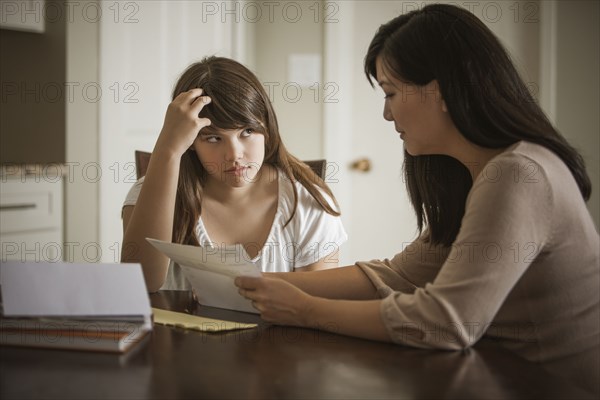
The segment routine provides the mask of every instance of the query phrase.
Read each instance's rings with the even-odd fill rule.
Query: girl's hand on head
[[[211,100],[209,96],[202,96],[203,91],[199,88],[195,88],[185,92],[180,93],[168,106],[163,126],[157,144],[157,148],[170,151],[179,156],[181,156],[193,143],[201,129],[211,124],[210,120],[206,118],[200,118],[198,115],[205,105],[209,104]]]
[[[260,312],[261,318],[265,321],[282,325],[288,325],[304,327],[310,326],[309,315],[314,306],[315,298],[309,295],[290,283],[282,279],[261,277],[262,278],[246,277],[237,277],[234,282],[239,289],[239,293],[244,297],[252,301],[252,305]]]

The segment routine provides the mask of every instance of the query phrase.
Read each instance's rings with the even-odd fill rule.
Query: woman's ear
[[[444,99],[441,93],[438,81],[437,80],[433,80],[427,85],[431,85],[430,89],[429,89],[435,96],[436,102],[438,102],[439,101],[443,112],[448,112],[448,109]]]
[[[438,95],[441,102],[442,111],[448,113],[448,110],[447,105],[442,95],[439,84],[436,79],[435,81],[436,85],[437,96]]]
[[[444,101],[442,97],[442,110],[447,113],[448,111],[448,110],[445,100]]]

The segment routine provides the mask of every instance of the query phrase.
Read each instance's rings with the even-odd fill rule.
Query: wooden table
[[[502,398],[591,398],[588,394],[558,378],[548,374],[537,365],[527,362],[489,342],[482,341],[473,348],[463,352],[428,351],[363,340],[312,330],[260,324],[257,329],[211,334],[156,325],[152,334],[145,342],[124,355],[10,347],[0,347],[0,398],[58,398],[62,399],[157,398],[251,398],[296,399],[319,398],[335,399]],[[190,312],[200,315],[243,322],[259,322],[258,316],[194,305],[188,292],[171,291],[150,295],[153,307]]]

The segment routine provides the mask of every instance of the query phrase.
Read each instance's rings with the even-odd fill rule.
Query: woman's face
[[[193,145],[199,159],[211,179],[233,187],[242,187],[256,181],[258,172],[263,164],[265,153],[265,137],[262,132],[258,132],[248,128],[229,130],[224,130],[209,126],[201,130]]]
[[[404,142],[407,152],[412,155],[447,154],[454,127],[441,96],[437,82],[434,80],[423,86],[402,82],[394,77],[379,57],[376,61],[377,76],[378,82],[385,94],[385,101],[383,115],[386,120],[394,122],[396,130]]]

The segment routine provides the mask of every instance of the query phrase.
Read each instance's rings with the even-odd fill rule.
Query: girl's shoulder
[[[136,204],[138,198],[144,181],[144,177],[142,177],[136,181],[129,190],[126,196],[123,206],[134,205]]]
[[[281,189],[280,188],[280,193],[285,192],[286,195],[291,196],[293,201],[293,187],[295,187],[298,194],[298,198],[299,202],[310,203],[314,202],[315,206],[318,204],[312,195],[302,182],[296,179],[292,181],[281,169],[277,169],[278,173],[278,178]],[[317,185],[316,182],[309,182],[305,183],[308,185],[312,185],[313,188],[319,191],[324,198],[331,204],[333,204],[332,200],[322,188]]]
[[[294,187],[296,190],[298,203],[297,212],[303,213],[312,210],[322,211],[323,209],[304,185],[296,179],[291,179],[285,174],[283,170],[276,168],[279,187],[279,192],[280,200],[284,209],[291,211],[294,207],[295,200],[294,195]],[[315,184],[312,184],[314,188],[319,191],[330,204],[334,204],[333,203],[329,196]]]

